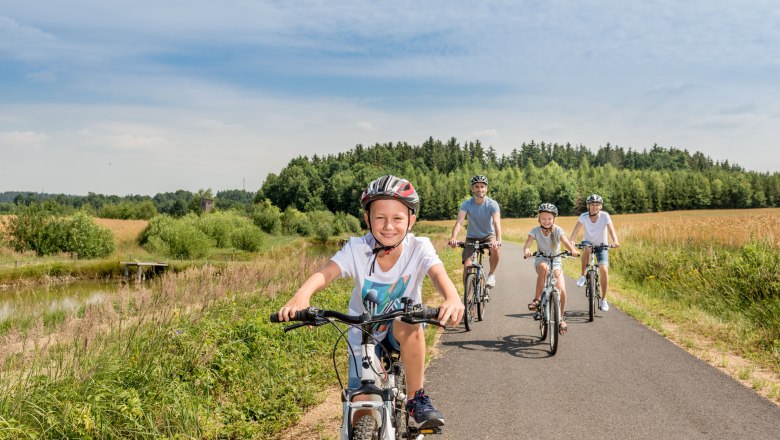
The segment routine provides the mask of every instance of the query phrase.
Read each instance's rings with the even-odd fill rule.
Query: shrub
[[[79,259],[90,258],[104,257],[109,255],[113,252],[115,247],[113,234],[110,229],[95,224],[93,218],[83,212],[78,212],[72,218],[64,220],[57,225],[58,232],[56,234],[63,242],[64,246],[62,247],[64,251],[77,253]]]
[[[282,230],[282,215],[280,209],[272,204],[269,199],[264,199],[264,201],[255,205],[253,213],[251,215],[253,222],[264,231],[271,234],[279,234]]]
[[[308,236],[313,233],[312,225],[307,215],[290,206],[283,212],[281,220],[283,233]]]
[[[166,215],[161,215],[150,219],[148,226],[139,237],[139,243],[152,252],[159,253],[181,259],[201,258],[207,256],[213,244],[207,235],[195,226],[190,218],[178,220]]]
[[[335,231],[335,216],[331,212],[322,210],[308,212],[307,214],[306,214],[310,222],[312,229],[312,234],[317,237],[320,241],[325,242]]]
[[[361,234],[361,229],[360,220],[357,218],[347,213],[341,212],[335,213],[335,219],[334,228],[336,234],[341,234],[345,233],[350,234]]]
[[[244,225],[234,230],[231,237],[233,245],[235,248],[250,252],[255,252],[261,249],[264,239],[264,234],[260,228],[252,224]]]

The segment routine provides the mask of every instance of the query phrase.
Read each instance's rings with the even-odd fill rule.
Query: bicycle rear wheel
[[[592,322],[594,320],[595,310],[597,307],[597,297],[596,286],[595,273],[592,271],[588,271],[587,275],[586,284],[586,295],[588,296],[589,304],[589,322]]]
[[[477,303],[475,293],[475,280],[476,274],[470,272],[466,277],[465,281],[464,302],[465,309],[464,314],[464,322],[466,330],[470,331],[477,313]]]
[[[550,336],[550,351],[551,355],[555,355],[557,352],[559,340],[559,328],[561,316],[560,307],[559,292],[553,291],[549,302],[550,306],[549,328]]]
[[[483,272],[479,278],[478,289],[478,293],[476,296],[478,300],[477,305],[477,314],[479,322],[484,320],[484,312],[486,305],[484,297],[486,292],[486,280]]]

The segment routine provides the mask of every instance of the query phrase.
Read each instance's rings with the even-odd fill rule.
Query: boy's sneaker
[[[444,425],[444,416],[437,410],[433,406],[431,400],[427,394],[425,394],[423,389],[419,389],[415,394],[413,398],[406,402],[406,409],[410,417],[409,421],[415,428],[422,429],[435,427]]]
[[[609,306],[606,299],[602,299],[600,302],[599,309],[605,312],[609,311]]]
[[[486,284],[489,287],[495,287],[496,281],[495,275],[494,274],[490,274],[487,279]]]
[[[584,286],[586,281],[585,276],[580,276],[576,283],[576,284],[578,287],[582,287]]]

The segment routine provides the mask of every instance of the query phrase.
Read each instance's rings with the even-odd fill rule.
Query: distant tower
[[[205,197],[201,198],[200,206],[201,212],[209,212],[213,209],[214,205],[214,199],[212,198],[208,198]]]

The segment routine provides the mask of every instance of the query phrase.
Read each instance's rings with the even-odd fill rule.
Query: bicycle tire
[[[484,312],[486,305],[484,297],[486,290],[486,280],[483,272],[479,279],[478,287],[479,291],[477,296],[477,316],[479,321],[484,321]]]
[[[595,314],[597,298],[595,275],[594,271],[588,271],[587,275],[586,284],[586,295],[588,296],[589,304],[589,322],[593,322]]]
[[[464,304],[465,308],[464,315],[464,324],[467,331],[470,331],[477,313],[476,305],[477,303],[475,297],[475,284],[474,277],[477,276],[473,273],[469,273],[466,277],[465,281],[464,298]]]
[[[557,353],[559,341],[559,328],[561,315],[560,311],[559,292],[553,291],[550,301],[550,315],[549,324],[550,330],[549,329],[550,337],[550,351],[551,355],[555,355]]]
[[[353,435],[353,440],[378,440],[379,436],[378,424],[376,419],[370,415],[363,415],[358,421],[354,428]]]
[[[548,315],[546,310],[548,305],[545,303],[544,307],[540,304],[537,310],[538,310],[541,315],[539,321],[541,337],[540,341],[544,341],[547,337],[548,329]]]
[[[398,363],[398,371],[395,376],[396,386],[399,391],[396,397],[395,412],[393,416],[396,432],[396,439],[399,440],[407,438],[408,424],[408,413],[405,406],[406,402],[406,384],[405,371],[402,364]]]

